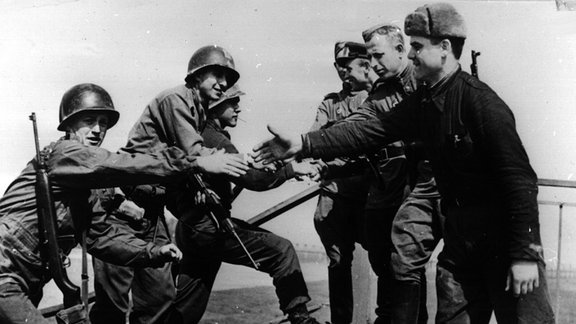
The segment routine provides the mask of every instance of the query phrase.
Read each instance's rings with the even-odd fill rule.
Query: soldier
[[[222,233],[203,206],[193,204],[190,198],[194,196],[194,188],[178,190],[175,206],[179,209],[172,211],[180,216],[176,231],[176,242],[184,253],[183,259],[179,266],[177,296],[168,323],[197,323],[201,319],[207,305],[211,289],[218,270],[222,262],[254,267],[233,235]],[[310,300],[295,249],[288,240],[238,219],[231,218],[237,233],[246,248],[259,266],[258,270],[269,274],[272,277],[282,312],[287,313],[291,323],[306,324],[318,323],[308,314],[306,303]],[[235,127],[240,110],[239,106],[240,96],[245,94],[234,85],[220,99],[209,106],[207,125],[202,133],[206,147],[222,149],[231,154],[239,153],[230,140],[226,127]],[[275,188],[296,175],[308,175],[318,171],[315,166],[304,163],[290,163],[273,173],[252,168],[244,175],[231,181],[247,189],[259,191]],[[230,178],[225,176],[207,177],[207,185],[219,196],[223,207],[230,211],[232,204],[232,192]]]
[[[225,91],[239,79],[232,56],[222,47],[213,45],[200,48],[192,56],[189,62],[185,84],[163,91],[146,106],[143,113],[130,131],[128,143],[119,151],[129,153],[154,153],[166,147],[175,146],[191,155],[211,156],[216,159],[226,160],[234,156],[205,148],[200,133],[206,124],[206,112],[210,103],[218,100]],[[133,312],[130,317],[132,323],[147,322],[158,322],[166,315],[176,295],[175,286],[169,262],[158,268],[135,269],[110,265],[96,261],[95,265],[103,273],[95,278],[98,280],[96,287],[101,296],[90,314],[99,323],[106,323],[113,317],[121,320],[122,314],[126,313],[129,300],[127,291],[132,290],[134,305]],[[143,209],[147,226],[137,229],[139,237],[149,241],[168,243],[170,239],[164,214],[167,196],[176,194],[166,194],[167,188],[159,185],[145,185],[134,187],[123,187],[120,192]],[[239,174],[231,168],[226,171],[232,177]]]
[[[425,266],[441,236],[437,227],[431,223],[439,218],[439,195],[428,163],[420,158],[420,146],[415,143],[402,143],[404,154],[397,157],[391,157],[389,152],[398,146],[387,147],[370,157],[376,174],[372,181],[366,209],[369,249],[374,272],[378,274],[377,315],[376,323],[427,323]],[[388,22],[371,27],[362,33],[373,68],[380,76],[369,97],[356,113],[350,116],[347,121],[377,118],[384,113],[392,110],[403,100],[417,89],[417,83],[413,75],[413,65],[408,59],[403,33],[399,27]],[[399,206],[399,200],[403,195],[400,189],[408,184],[410,178],[412,190],[408,199]]]
[[[374,153],[367,154],[374,174],[368,178],[369,188],[365,206],[366,242],[369,258],[374,273],[378,276],[377,293],[376,323],[389,323],[392,316],[393,290],[392,292],[393,279],[391,265],[392,244],[390,235],[393,220],[408,191],[407,170],[408,166],[404,143],[400,141],[390,144]],[[407,58],[402,31],[397,26],[388,24],[381,24],[364,31],[362,35],[365,43],[372,68],[378,76],[368,97],[358,110],[347,118],[346,122],[375,118],[384,113],[396,109],[397,104],[416,89],[416,83],[412,76],[412,66]]]
[[[46,147],[42,154],[45,158],[51,183],[57,217],[58,235],[62,238],[71,237],[59,246],[66,255],[78,243],[72,238],[83,229],[75,227],[87,217],[89,189],[122,185],[175,181],[186,172],[207,170],[218,172],[228,171],[222,164],[217,165],[213,158],[188,156],[176,148],[167,148],[152,156],[140,154],[118,154],[99,148],[108,129],[115,125],[119,116],[108,93],[99,86],[92,84],[79,84],[64,93],[60,107],[60,122],[58,129],[67,133],[64,137]],[[8,188],[0,201],[0,323],[49,323],[36,308],[42,296],[42,287],[51,279],[45,262],[40,255],[37,208],[35,189],[35,169],[38,162],[33,158],[20,175]],[[177,257],[172,249],[160,248],[153,257],[166,260]],[[230,166],[241,163],[230,158]]]
[[[405,32],[411,37],[409,57],[415,65],[415,77],[425,85],[399,104],[398,109],[383,115],[377,120],[355,122],[300,136],[277,135],[275,139],[260,144],[254,149],[261,152],[257,160],[281,159],[299,153],[303,156],[326,157],[367,150],[400,139],[420,139],[424,142],[442,198],[442,206],[445,217],[444,247],[439,257],[437,268],[438,323],[488,323],[494,310],[497,321],[504,323],[554,323],[554,316],[550,305],[546,282],[538,217],[537,178],[516,130],[514,117],[510,109],[496,93],[485,84],[461,70],[459,61],[467,33],[463,18],[451,4],[436,3],[420,7],[405,19]]]
[[[355,242],[364,243],[364,230],[363,213],[367,190],[366,165],[364,160],[353,160],[346,158],[340,158],[326,162],[328,170],[324,172],[326,177],[333,178],[321,181],[321,189],[314,217],[314,225],[329,258],[328,273],[328,282],[331,320],[333,324],[352,323],[354,301],[353,300],[352,277],[351,269]],[[335,59],[334,66],[343,83],[341,92],[327,94],[317,110],[316,119],[310,131],[328,127],[345,118],[357,110],[367,97],[373,82],[377,77],[370,66],[365,46],[359,43],[351,42],[336,42],[335,47]],[[346,169],[355,169],[353,175],[334,177],[337,172]]]

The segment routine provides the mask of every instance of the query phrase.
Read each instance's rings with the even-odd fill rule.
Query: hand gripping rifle
[[[479,78],[478,75],[477,56],[481,56],[481,52],[478,52],[474,50],[471,51],[471,56],[472,62],[470,66],[471,74],[473,76],[477,78]]]
[[[237,241],[242,248],[256,270],[259,270],[259,264],[255,261],[238,235],[235,229],[235,226],[230,217],[230,212],[222,205],[218,196],[212,191],[207,188],[200,174],[196,173],[192,173],[193,177],[190,179],[195,187],[206,197],[209,215],[219,229],[221,225],[224,231],[232,235]]]
[[[34,133],[36,153],[36,184],[35,188],[37,207],[40,247],[40,254],[45,268],[47,268],[56,284],[63,294],[64,310],[60,311],[56,316],[59,323],[80,323],[84,321],[85,317],[85,312],[81,301],[80,288],[72,283],[67,276],[65,268],[63,264],[57,238],[57,217],[54,205],[45,157],[41,154],[39,144],[38,133],[35,112],[28,117],[32,120]]]

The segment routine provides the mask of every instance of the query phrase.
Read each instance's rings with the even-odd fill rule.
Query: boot
[[[421,289],[420,284],[416,283],[400,281],[395,281],[393,285],[394,296],[395,296],[392,307],[392,324],[417,324],[418,322],[420,306],[420,295]]]
[[[311,317],[309,313],[305,304],[300,304],[288,310],[288,318],[291,324],[320,324],[315,318]]]

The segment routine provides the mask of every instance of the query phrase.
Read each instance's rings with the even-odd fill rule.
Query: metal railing
[[[555,276],[555,313],[558,318],[560,316],[561,296],[562,296],[561,292],[560,283],[562,276],[562,272],[561,268],[562,264],[562,237],[563,215],[564,207],[576,207],[576,203],[565,202],[563,201],[541,200],[537,202],[541,205],[558,206],[558,231],[557,236],[558,240],[557,245],[557,250]],[[538,182],[539,186],[559,188],[576,188],[576,181],[571,181],[547,179],[539,179]]]

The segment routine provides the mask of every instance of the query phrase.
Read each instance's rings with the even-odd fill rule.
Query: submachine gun
[[[68,324],[78,324],[87,322],[86,310],[81,298],[81,292],[80,288],[72,283],[69,279],[62,260],[58,243],[57,230],[57,219],[45,157],[40,151],[35,112],[29,117],[33,124],[36,153],[36,184],[35,188],[37,207],[40,247],[40,254],[45,268],[50,272],[51,276],[63,295],[63,301],[64,309],[60,311],[56,314],[57,323]]]
[[[231,219],[229,210],[222,205],[218,196],[212,191],[207,188],[200,174],[196,173],[192,173],[190,180],[195,188],[199,190],[206,198],[207,210],[219,230],[221,225],[223,230],[233,236],[242,248],[245,253],[256,270],[259,270],[259,265],[254,259],[236,232],[235,227]]]

